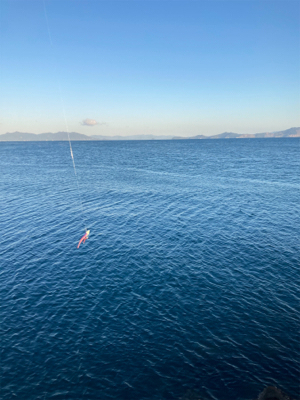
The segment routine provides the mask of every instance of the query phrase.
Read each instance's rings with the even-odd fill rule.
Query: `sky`
[[[64,131],[68,130],[90,135],[136,135],[145,134],[179,136],[212,135],[224,132],[251,133],[279,131],[300,125],[300,1],[242,0],[231,1],[221,0],[166,1],[154,0],[116,1],[66,0],[0,0],[0,134],[17,131],[35,133]]]

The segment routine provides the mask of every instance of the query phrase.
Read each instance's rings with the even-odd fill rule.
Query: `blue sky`
[[[300,125],[300,1],[208,1],[126,1],[0,0],[0,134],[16,131],[39,133],[66,130],[66,122],[69,130],[86,134],[121,135],[143,134],[187,136],[201,134],[211,135],[227,131],[249,133],[280,130]]]

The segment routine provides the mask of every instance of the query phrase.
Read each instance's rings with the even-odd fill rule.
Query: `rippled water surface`
[[[294,397],[299,397],[299,276],[300,140],[296,139],[279,139],[118,142],[74,142],[73,146],[84,211],[82,212],[67,142],[0,143],[1,255],[0,284],[1,293],[0,328],[1,399],[167,399],[179,399],[191,388],[204,399],[252,399],[267,385],[277,385]],[[89,240],[77,250],[76,246],[84,231],[85,224],[92,230]]]

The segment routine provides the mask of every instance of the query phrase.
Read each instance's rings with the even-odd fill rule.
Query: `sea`
[[[0,219],[1,233],[0,256],[0,399],[5,400],[69,399],[104,400],[174,400],[185,399],[218,400],[252,400],[268,385],[275,385],[296,399],[300,398],[299,364],[300,360],[300,296],[299,251],[300,215],[300,138],[259,139],[72,142],[76,171],[75,175],[68,142],[0,142]],[[90,237],[78,250],[77,245],[87,228],[91,230]]]

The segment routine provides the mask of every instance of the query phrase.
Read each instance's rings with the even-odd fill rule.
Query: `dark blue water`
[[[204,399],[252,399],[267,385],[277,385],[294,397],[299,397],[299,283],[300,140],[296,139],[117,142],[74,142],[73,147],[84,210],[82,214],[67,142],[17,143],[0,143],[1,254],[0,285],[1,292],[0,329],[1,399],[180,399],[190,388]],[[76,246],[84,231],[83,219],[92,232],[88,241],[77,250]]]

